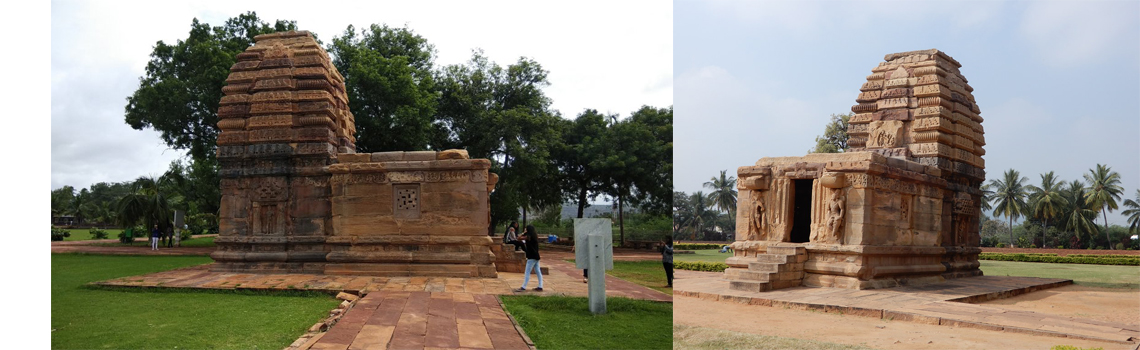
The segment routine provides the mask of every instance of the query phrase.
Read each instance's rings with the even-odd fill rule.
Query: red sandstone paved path
[[[374,292],[364,297],[331,329],[315,342],[310,349],[320,350],[375,349],[425,349],[429,348],[500,349],[531,349],[530,345],[508,317],[496,296],[485,294],[433,292]]]

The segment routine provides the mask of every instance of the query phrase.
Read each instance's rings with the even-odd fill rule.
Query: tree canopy
[[[225,21],[225,25],[213,27],[194,19],[187,39],[178,41],[172,45],[160,41],[156,43],[138,89],[127,100],[125,120],[133,129],[151,128],[159,132],[164,142],[175,149],[187,150],[194,159],[213,158],[218,133],[217,114],[223,86],[237,55],[253,44],[255,35],[296,29],[296,22],[278,20],[272,25],[260,20],[253,11]]]
[[[848,136],[847,132],[849,120],[855,113],[849,113],[847,114],[832,114],[830,118],[830,122],[826,125],[824,135],[815,137],[816,146],[807,153],[840,153],[845,151],[847,147]]]

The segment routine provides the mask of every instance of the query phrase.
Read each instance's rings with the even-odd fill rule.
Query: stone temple
[[[493,240],[487,235],[489,223],[489,194],[498,180],[487,159],[469,159],[466,150],[355,153],[355,119],[349,111],[344,82],[328,56],[307,31],[290,31],[256,36],[255,44],[237,56],[220,100],[217,147],[220,170],[222,198],[213,270],[227,272],[310,273],[392,276],[497,277]]]
[[[753,165],[738,168],[739,193],[734,256],[727,259],[725,275],[733,290],[760,291],[797,286],[869,289],[944,281],[948,278],[980,276],[978,258],[981,185],[985,178],[982,118],[960,64],[945,53],[934,49],[888,54],[862,85],[848,125],[849,139],[847,153],[815,154],[799,157],[762,158]]]

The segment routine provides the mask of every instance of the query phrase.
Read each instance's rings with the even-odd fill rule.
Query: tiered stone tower
[[[331,63],[330,58],[307,31],[292,31],[255,36],[255,44],[239,55],[230,72],[218,112],[220,133],[217,141],[222,193],[217,250],[212,255],[216,271],[318,273],[380,275],[423,275],[469,277],[495,277],[491,240],[486,234],[489,217],[489,194],[497,180],[487,159],[469,159],[464,150],[355,154],[355,120],[348,108],[344,80]]]
[[[980,186],[984,178],[982,118],[965,78],[959,72],[960,63],[937,49],[890,54],[871,73],[852,109],[857,114],[849,120],[849,148],[841,154],[812,154],[802,157],[761,158],[755,165],[738,168],[737,240],[733,257],[727,259],[726,277],[733,289],[759,291],[802,285],[854,288],[879,288],[981,275],[978,265]]]

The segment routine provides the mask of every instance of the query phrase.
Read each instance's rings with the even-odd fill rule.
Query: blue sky
[[[897,2],[893,1],[841,2],[675,1],[674,6],[675,156],[674,187],[688,193],[702,189],[702,184],[726,168],[733,176],[739,166],[750,165],[763,156],[801,156],[814,146],[814,137],[821,134],[831,114],[848,113],[867,75],[889,53],[936,48],[959,60],[984,118],[987,178],[993,179],[1012,167],[1028,178],[1027,185],[1040,183],[1040,174],[1052,171],[1067,182],[1080,177],[1101,162],[1121,174],[1125,191],[1123,198],[1133,198],[1140,178],[1140,1],[982,2]],[[1124,223],[1118,211],[1109,214],[1109,222]]]

